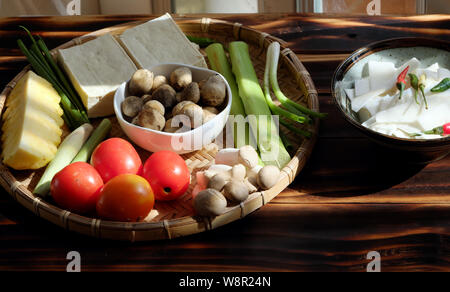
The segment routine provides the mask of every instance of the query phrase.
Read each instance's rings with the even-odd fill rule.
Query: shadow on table
[[[329,139],[319,142],[307,166],[290,187],[315,196],[330,197],[353,197],[376,193],[386,190],[410,180],[424,169],[427,165],[421,165],[413,164],[388,149],[382,147],[364,138],[356,139]],[[409,182],[408,187],[414,187],[414,180]]]

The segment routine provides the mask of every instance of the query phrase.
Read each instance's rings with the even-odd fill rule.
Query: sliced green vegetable
[[[222,44],[216,43],[207,47],[205,51],[206,51],[210,65],[213,70],[218,72],[224,76],[228,82],[231,89],[232,95],[232,105],[230,113],[231,115],[236,117],[241,116],[245,118],[246,114],[244,106],[241,98],[239,94],[239,90],[229,62]],[[245,123],[245,135],[241,134],[238,130],[238,123],[235,123],[234,134],[235,148],[240,148],[243,146],[250,144],[250,131],[248,123]]]
[[[67,137],[64,140],[61,144],[57,152],[55,157],[52,161],[48,166],[41,179],[37,185],[33,193],[41,197],[47,196],[50,190],[51,182],[54,176],[64,168],[70,164],[74,158],[79,152],[83,145],[87,140],[91,134],[93,130],[93,126],[89,124],[85,124],[80,127],[74,131]]]
[[[92,134],[88,140],[83,146],[79,152],[73,160],[72,163],[79,162],[88,162],[91,156],[95,149],[107,136],[112,129],[112,125],[110,119],[104,119],[94,132]]]
[[[229,51],[233,70],[238,86],[240,95],[249,119],[251,129],[257,138],[257,145],[263,162],[267,165],[275,165],[281,168],[288,164],[291,159],[281,140],[270,110],[266,102],[264,94],[262,90],[250,57],[248,45],[245,42],[239,41],[230,43]]]

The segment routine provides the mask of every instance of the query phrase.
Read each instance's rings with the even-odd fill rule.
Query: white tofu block
[[[433,64],[427,68],[425,69],[427,70],[435,72],[437,72],[439,69],[440,68],[438,63],[435,63]]]
[[[385,91],[389,90],[395,86],[396,82],[395,70],[394,72],[388,76],[381,76],[371,77],[370,79],[370,83],[371,91],[382,89]]]
[[[398,68],[397,70],[396,77],[403,71],[405,70],[407,66],[410,66],[409,72],[413,72],[417,70],[420,66],[421,65],[420,61],[416,58],[413,58],[411,59],[403,65]]]
[[[368,64],[368,69],[369,75],[370,77],[383,76],[389,76],[395,73],[396,69],[394,63],[390,62],[385,62],[369,61]]]
[[[379,95],[383,93],[385,91],[382,89],[367,93],[364,95],[360,96],[356,98],[352,101],[352,110],[356,112],[358,112],[373,98],[379,98]]]
[[[443,92],[437,94],[427,95],[427,97],[429,108],[428,110],[424,109],[421,112],[420,116],[416,117],[418,122],[425,131],[430,130],[436,127],[441,126],[445,124],[450,122],[450,93]]]
[[[355,89],[345,89],[345,92],[347,96],[350,100],[353,100],[355,97]]]
[[[394,86],[396,81],[396,74],[397,70],[392,62],[369,62],[368,65],[369,69],[370,85],[371,91],[382,89],[388,90]]]
[[[127,30],[119,37],[121,42],[135,62],[141,68],[149,68],[155,65],[166,63],[176,63],[185,64],[207,68],[207,65],[203,56],[187,38],[169,14],[163,16],[150,21]]]
[[[364,126],[368,128],[369,128],[376,123],[376,117],[374,117],[376,116],[372,117],[363,123],[361,124]]]
[[[439,75],[439,81],[440,81],[446,78],[450,78],[450,70],[444,68],[440,68],[438,71]]]
[[[388,109],[392,107],[395,103],[396,104],[399,99],[398,100],[398,96],[392,95],[393,96],[388,95],[383,97],[382,96],[379,107],[379,111],[383,111]]]
[[[417,122],[418,115],[419,115],[422,109],[422,106],[416,104],[414,98],[411,98],[408,92],[413,90],[406,90],[403,98],[394,106],[386,110],[380,112],[376,115],[376,119],[377,123],[413,123]]]
[[[370,92],[371,91],[370,82],[370,78],[368,77],[366,78],[355,80],[355,96],[358,97],[366,94]]]
[[[112,35],[106,34],[94,40],[85,43],[81,45],[58,51],[58,61],[63,67],[81,98],[84,105],[87,108],[89,117],[93,118],[114,115],[113,102],[114,94],[119,85],[130,79],[137,69],[133,62]]]
[[[439,72],[437,71],[426,69],[417,69],[415,74],[420,78],[421,75],[425,74],[427,81],[438,80],[439,80]]]

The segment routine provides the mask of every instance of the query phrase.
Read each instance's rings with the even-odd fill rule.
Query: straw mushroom
[[[244,180],[246,176],[246,171],[247,173],[246,167],[242,164],[236,164],[232,169],[232,175],[231,175],[233,179],[240,181],[244,181]]]
[[[257,166],[259,162],[259,156],[255,149],[251,146],[247,145],[248,146],[244,146],[239,149],[239,163],[243,164],[244,165],[249,169],[251,169]]]
[[[174,88],[179,91],[182,90],[187,87],[191,84],[193,80],[192,73],[190,69],[186,67],[180,67],[173,71],[170,77],[170,83],[173,87]]]
[[[201,98],[204,105],[209,106],[215,107],[221,105],[225,101],[226,95],[226,85],[223,79],[218,75],[214,75],[209,78],[203,85],[202,83],[201,92]]]
[[[139,115],[134,118],[133,119],[131,123],[134,125],[140,126],[139,125]]]
[[[164,116],[158,111],[154,109],[146,109],[148,110],[144,110],[139,114],[138,119],[138,125],[142,127],[158,131],[161,131],[165,126],[166,121],[165,120]]]
[[[216,156],[216,164],[223,164],[227,165],[234,166],[238,164],[243,164],[247,169],[251,169],[257,166],[259,162],[259,158],[258,154],[255,149],[251,146],[245,146],[238,149],[232,149],[230,148],[221,150]]]
[[[143,100],[140,98],[135,96],[131,96],[126,98],[122,104],[122,110],[123,114],[127,117],[132,118],[136,117],[142,109],[143,107]]]
[[[180,113],[181,114],[187,116],[190,120],[191,124],[191,128],[197,128],[203,124],[203,109],[199,106],[195,104],[191,103],[193,104],[188,104],[183,107]]]
[[[176,91],[169,85],[166,84],[161,86],[154,92],[152,96],[153,100],[156,100],[162,103],[165,108],[172,108],[176,103]]]
[[[213,164],[209,169],[204,172],[204,174],[210,181],[215,175],[220,174],[227,178],[226,179],[227,181],[231,179],[232,167],[227,165],[221,165]]]
[[[212,189],[206,189],[197,195],[194,200],[194,207],[198,215],[206,217],[213,216],[218,216],[224,213],[226,209],[227,205],[227,201],[223,195],[219,191]]]
[[[212,107],[205,107],[207,108],[203,108],[203,124],[204,124],[210,121],[216,117],[218,113],[219,113],[217,109]]]
[[[214,175],[210,180],[208,184],[208,188],[217,190],[218,191],[222,191],[229,179],[226,175],[220,173],[215,175]]]
[[[247,179],[245,179],[244,182],[246,185],[249,191],[249,194],[252,194],[257,192],[258,190],[258,188]]]
[[[159,87],[163,85],[168,84],[168,80],[167,80],[166,76],[160,75],[154,77],[152,90],[154,91],[159,88]]]
[[[142,96],[148,93],[152,90],[154,77],[154,74],[150,71],[146,69],[140,69],[135,72],[132,77],[129,83],[129,93],[132,95],[138,96]]]
[[[197,104],[200,100],[200,91],[199,86],[197,82],[193,82],[189,85],[182,91],[181,96],[181,101],[190,101]]]
[[[249,196],[249,190],[246,184],[242,181],[237,180],[233,179],[225,185],[224,190],[224,194],[226,198],[233,202],[239,203],[243,202],[247,200]]]
[[[183,101],[179,102],[174,108],[173,107],[172,114],[174,117],[180,114],[181,112],[181,111],[185,105],[190,104],[194,104],[193,102],[189,101]]]
[[[248,180],[252,185],[257,186],[258,186],[258,175],[260,171],[263,167],[264,166],[257,165],[257,166],[251,169],[247,172],[247,176]]]
[[[165,132],[170,133],[175,133],[180,130],[180,127],[176,127],[172,125],[174,125],[174,123],[173,119],[169,119],[166,123],[164,130]]]
[[[258,178],[257,181],[260,188],[264,190],[268,190],[275,186],[277,183],[279,179],[281,172],[279,168],[275,166],[271,165],[262,168],[258,174]]]
[[[155,100],[151,100],[144,104],[143,109],[144,111],[148,111],[152,109],[153,109],[157,110],[160,114],[164,116],[165,114],[165,109],[164,107],[159,101]]]
[[[142,96],[143,103],[145,104],[149,101],[152,100],[152,96],[149,94],[145,94],[147,95]]]
[[[219,110],[217,108],[213,107],[205,107],[203,108],[206,112],[207,111],[215,115],[218,115],[219,114]]]
[[[217,164],[228,165],[232,167],[233,166],[237,164],[239,164],[239,149],[229,148],[228,148],[220,150],[216,155],[215,160],[216,165]]]

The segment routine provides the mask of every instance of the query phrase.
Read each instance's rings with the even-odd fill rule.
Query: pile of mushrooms
[[[198,216],[211,217],[218,216],[224,213],[228,204],[239,204],[246,201],[250,195],[261,190],[268,190],[274,187],[278,182],[281,172],[279,168],[275,166],[264,166],[259,165],[259,158],[258,154],[254,148],[250,146],[245,146],[239,149],[224,149],[219,152],[216,157],[215,162],[208,170],[201,172],[197,172],[197,184],[193,191],[194,201],[194,207]]]
[[[170,76],[155,75],[152,71],[141,69],[135,72],[128,84],[128,96],[122,104],[122,112],[125,118],[130,122],[144,128],[171,133],[178,133],[197,128],[208,122],[218,115],[221,108],[225,102],[227,95],[226,85],[223,79],[218,75],[214,75],[205,80],[198,82],[193,81],[193,75],[191,70],[186,67],[180,67],[171,73]],[[186,117],[184,120],[182,118],[174,119],[176,117],[180,117],[182,115]]]

